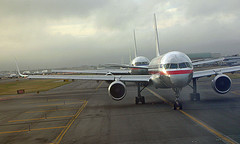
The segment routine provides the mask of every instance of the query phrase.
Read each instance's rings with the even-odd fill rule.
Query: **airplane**
[[[197,79],[204,77],[209,77],[215,75],[214,79],[212,81],[212,87],[216,92],[220,94],[224,94],[230,91],[232,82],[230,78],[223,73],[233,73],[240,70],[240,66],[221,68],[212,69],[200,71],[193,71],[194,65],[198,64],[191,61],[189,57],[184,53],[178,51],[174,51],[161,55],[157,46],[156,53],[156,57],[152,59],[148,66],[128,66],[128,68],[134,68],[147,70],[149,73],[149,75],[30,75],[26,78],[33,79],[74,79],[85,80],[108,81],[112,81],[108,88],[108,93],[112,98],[113,100],[120,101],[125,97],[127,92],[125,82],[133,82],[137,83],[137,95],[135,98],[135,102],[136,104],[140,103],[145,104],[145,98],[141,94],[142,90],[148,86],[152,85],[156,88],[166,88],[171,89],[174,91],[176,99],[174,105],[174,110],[178,109],[182,109],[182,104],[179,98],[181,90],[185,87],[189,85],[192,80],[193,85],[192,87],[193,91],[190,95],[192,100],[200,100],[200,95],[197,91]],[[156,17],[154,13],[156,33],[157,33]],[[158,37],[156,39],[157,45],[159,45]],[[206,61],[201,63],[207,63]],[[144,85],[141,84],[144,83]]]
[[[18,78],[17,74],[12,74],[14,73],[10,74],[9,74],[8,78],[12,78],[10,79],[14,78]]]
[[[21,74],[19,67],[17,63],[17,61],[15,57],[15,62],[17,69],[17,70],[19,77],[26,78],[30,75],[25,74]]]
[[[77,73],[92,74],[96,74],[113,75],[123,75],[130,74],[137,75],[148,74],[148,71],[146,69],[132,68],[130,70],[126,69],[109,69],[91,70],[52,70],[52,73]],[[136,41],[135,30],[133,30],[134,44],[134,51],[135,57],[134,59],[130,61],[130,65],[122,65],[118,64],[114,65],[113,64],[109,64],[109,66],[118,67],[125,67],[129,68],[129,66],[145,66],[149,65],[150,62],[149,59],[143,56],[138,56],[137,49],[137,45]],[[108,65],[107,63],[106,66]]]

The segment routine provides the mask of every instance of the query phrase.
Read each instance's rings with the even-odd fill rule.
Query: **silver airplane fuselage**
[[[144,66],[148,66],[150,62],[147,58],[142,56],[139,56],[135,58],[131,61],[130,65],[133,66],[141,66],[139,67]],[[130,73],[134,75],[146,75],[148,74],[148,70],[146,69],[135,68],[131,68],[131,72]]]
[[[157,57],[152,60],[149,65],[149,68],[148,72],[153,76],[151,76],[151,80],[156,88],[180,88],[180,89],[186,86],[190,83],[193,76],[193,68],[192,63],[189,57],[185,54],[181,52],[175,51],[173,51]]]

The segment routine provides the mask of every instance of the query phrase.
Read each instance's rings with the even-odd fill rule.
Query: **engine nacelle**
[[[107,76],[111,76],[114,75],[110,72],[107,72],[106,75]],[[114,81],[109,80],[105,81],[109,84],[110,84]]]
[[[231,87],[231,82],[232,84],[231,80],[227,75],[221,74],[222,75],[217,75],[212,81],[212,87],[216,92],[220,94],[224,94],[230,91]]]
[[[110,76],[114,74],[110,73],[112,72],[108,72],[107,71],[106,76]]]
[[[109,94],[112,98],[112,99],[117,101],[121,100],[125,97],[127,90],[126,92],[126,87],[124,83],[120,81],[115,81],[111,83],[108,88],[108,92]]]

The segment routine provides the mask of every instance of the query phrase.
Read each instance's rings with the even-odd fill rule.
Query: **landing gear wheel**
[[[182,110],[182,104],[180,102],[179,107],[179,109]]]
[[[138,104],[140,102],[143,104],[145,104],[145,97],[141,96],[142,97],[135,97],[135,104]]]
[[[180,109],[181,111],[182,109],[182,104],[178,101],[177,100],[174,104],[174,110]]]
[[[199,101],[200,101],[200,95],[197,95],[196,100]]]
[[[200,101],[200,94],[198,93],[191,93],[190,96],[190,100],[193,101]]]
[[[139,102],[139,98],[137,97],[135,97],[135,104],[138,104]]]
[[[174,110],[178,109],[177,108],[176,103],[174,103]]]
[[[145,104],[145,97],[142,96],[141,99],[142,104]]]

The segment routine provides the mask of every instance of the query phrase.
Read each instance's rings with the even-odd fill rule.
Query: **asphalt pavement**
[[[173,110],[172,105],[175,98],[171,89],[155,89],[151,87],[143,90],[142,94],[145,98],[146,104],[135,104],[135,97],[137,94],[137,87],[133,84],[127,83],[127,96],[121,101],[114,101],[107,93],[108,84],[106,82],[84,81],[76,81],[67,85],[45,92],[37,94],[29,94],[5,96],[0,96],[0,143],[6,144],[37,143],[65,143],[70,144],[87,143],[102,144],[109,143],[120,144],[125,143],[129,144],[164,143],[217,143],[240,143],[240,79],[233,79],[232,91],[224,95],[217,94],[211,87],[211,81],[208,79],[202,79],[198,81],[198,91],[201,95],[201,101],[190,101],[189,95],[193,90],[189,87],[184,88],[181,93],[181,100],[183,103],[183,110]]]

